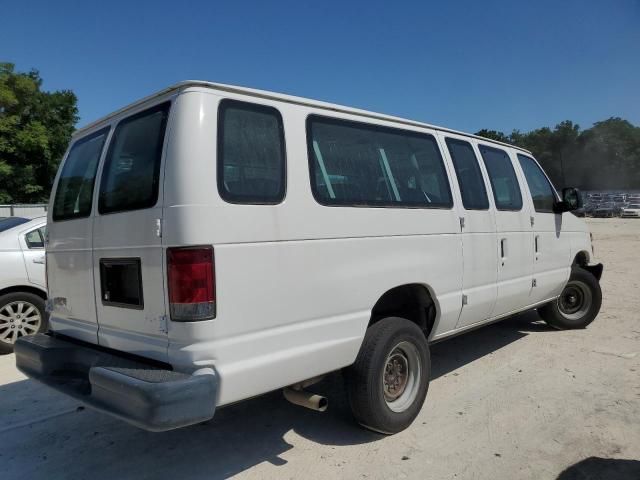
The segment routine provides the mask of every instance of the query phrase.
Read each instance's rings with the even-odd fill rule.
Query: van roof
[[[82,135],[88,130],[107,121],[113,117],[166,94],[191,87],[203,87],[225,92],[241,94],[266,99],[273,100],[332,111],[356,115],[368,118],[394,122],[412,126],[423,127],[456,134],[510,147],[531,154],[529,150],[517,146],[472,134],[413,120],[345,106],[341,105],[284,94],[250,88],[197,80],[186,80],[173,85],[132,103],[81,128],[74,132],[74,137]]]

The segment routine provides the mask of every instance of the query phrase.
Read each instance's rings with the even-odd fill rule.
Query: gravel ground
[[[388,438],[359,429],[350,417],[338,374],[326,379],[314,389],[329,396],[330,406],[326,413],[318,413],[288,404],[278,392],[219,410],[213,421],[181,430],[159,434],[148,433],[82,407],[78,403],[24,378],[15,368],[13,355],[0,356],[0,479],[81,479],[166,478],[205,479],[235,476],[248,479],[279,478],[550,479],[640,479],[640,239],[640,220],[588,219],[595,237],[596,258],[605,264],[602,312],[587,330],[561,332],[548,329],[533,311],[431,347],[434,375],[425,407],[409,430]]]

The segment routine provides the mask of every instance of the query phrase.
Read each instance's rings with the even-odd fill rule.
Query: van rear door
[[[162,211],[162,162],[170,103],[165,102],[124,118],[115,127],[101,171],[97,213],[93,226],[93,276],[98,324],[98,341],[100,345],[161,360],[166,360],[167,338],[163,255],[161,237]]]
[[[96,315],[92,260],[93,199],[96,173],[109,133],[109,126],[88,134],[72,143],[56,179],[52,205],[49,211],[47,233],[46,256],[49,298],[51,311],[49,321],[52,329],[59,333],[93,343],[97,342],[98,323]]]

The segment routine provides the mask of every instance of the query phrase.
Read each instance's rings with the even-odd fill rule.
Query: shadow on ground
[[[340,373],[331,375],[312,389],[330,398],[330,409],[325,413],[316,413],[287,403],[279,391],[217,410],[214,420],[188,428],[162,433],[149,433],[79,406],[76,402],[31,381],[22,381],[0,386],[0,436],[10,442],[0,442],[0,477],[7,480],[15,478],[90,478],[94,480],[118,478],[225,478],[264,462],[280,465],[287,463],[282,455],[294,447],[286,441],[291,430],[310,442],[337,447],[378,441],[381,436],[359,428],[352,419],[343,389]],[[548,330],[534,311],[432,346],[433,379],[438,378],[522,338],[529,332]]]
[[[640,480],[640,461],[635,460],[617,459],[611,459],[595,457],[589,457],[571,466],[562,472],[557,478],[557,480]]]

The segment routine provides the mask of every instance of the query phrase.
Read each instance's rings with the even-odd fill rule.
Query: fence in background
[[[0,205],[0,217],[7,217],[18,216],[31,218],[34,217],[45,215],[47,210],[47,204],[15,204],[11,205]]]

